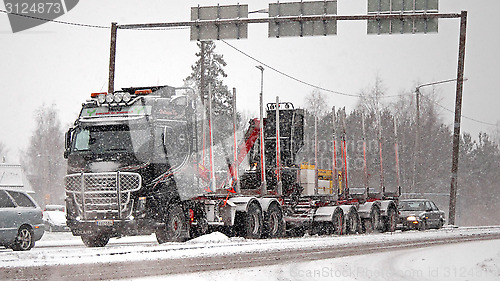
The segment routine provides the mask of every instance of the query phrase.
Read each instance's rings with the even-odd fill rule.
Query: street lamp
[[[414,159],[413,176],[413,180],[412,184],[413,186],[413,190],[416,191],[417,187],[418,179],[417,177],[418,171],[417,169],[419,164],[418,157],[419,148],[420,128],[420,94],[421,96],[420,89],[423,87],[431,86],[441,84],[457,81],[457,79],[449,79],[447,80],[434,82],[418,85],[415,90],[416,98],[416,133],[415,140]],[[469,80],[467,78],[463,78],[461,82]],[[450,206],[450,208],[455,208],[455,206]]]
[[[261,71],[261,80],[260,103],[260,118],[259,126],[260,136],[260,147],[261,181],[261,194],[263,195],[267,194],[267,187],[265,171],[265,152],[264,133],[264,129],[263,125],[264,121],[263,112],[263,76],[264,68],[260,65],[259,65],[255,67]]]

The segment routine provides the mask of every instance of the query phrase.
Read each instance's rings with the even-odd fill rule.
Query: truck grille
[[[83,220],[109,220],[124,219],[130,216],[132,212],[133,202],[131,198],[131,192],[141,189],[141,177],[138,173],[122,172],[116,172],[114,173],[89,173],[73,174],[65,176],[65,185],[68,196],[72,197],[78,209],[78,211]]]

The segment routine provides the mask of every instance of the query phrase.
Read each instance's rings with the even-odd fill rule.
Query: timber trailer
[[[282,237],[286,235],[299,236],[305,234],[350,234],[373,231],[394,231],[397,219],[397,200],[399,193],[372,192],[370,188],[361,188],[353,194],[342,180],[342,173],[337,167],[327,176],[324,171],[316,172],[312,166],[298,163],[298,156],[304,144],[304,110],[295,109],[292,103],[272,103],[267,105],[267,116],[264,120],[252,119],[239,145],[236,141],[236,132],[230,145],[219,139],[212,123],[211,96],[206,103],[190,88],[176,88],[168,86],[122,88],[112,93],[92,93],[90,99],[83,103],[80,115],[66,134],[64,156],[69,160],[65,181],[67,224],[75,236],[80,236],[85,245],[91,247],[104,247],[111,237],[156,234],[158,242],[183,241],[214,231],[253,239]],[[321,192],[318,186],[326,183],[338,183],[337,191]],[[246,165],[245,171],[238,175],[238,167]]]

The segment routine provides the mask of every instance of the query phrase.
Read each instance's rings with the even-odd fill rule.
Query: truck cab
[[[84,103],[78,118],[66,134],[66,147],[64,155],[68,160],[67,175],[65,179],[67,214],[67,222],[74,235],[80,236],[87,246],[101,246],[106,244],[110,237],[125,235],[148,234],[159,230],[165,222],[164,209],[173,203],[200,193],[193,184],[194,176],[189,176],[196,150],[196,140],[188,136],[189,130],[196,130],[195,113],[196,102],[194,91],[188,88],[175,88],[167,86],[126,88],[114,93],[91,93],[91,99]],[[188,237],[187,229],[178,235]]]

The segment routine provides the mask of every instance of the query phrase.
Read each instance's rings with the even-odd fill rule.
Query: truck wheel
[[[263,233],[264,237],[273,238],[283,237],[285,229],[284,225],[282,209],[276,204],[272,204],[269,208],[267,212],[265,213]]]
[[[349,234],[356,234],[358,231],[360,223],[360,219],[358,214],[355,208],[351,208],[351,209],[347,217],[346,229],[346,233]]]
[[[184,214],[182,208],[178,203],[171,205],[166,214],[164,221],[164,225],[158,228],[155,233],[158,243],[162,244],[168,242],[181,242],[185,241],[185,237],[183,236],[187,229],[187,226]]]
[[[397,221],[396,210],[393,208],[389,208],[387,217],[384,220],[384,231],[389,232],[394,232],[396,229],[396,219]]]
[[[18,231],[18,233],[12,246],[13,251],[26,251],[31,249],[34,245],[34,241],[33,232],[30,228],[26,226],[22,226]]]
[[[260,206],[255,203],[251,203],[248,207],[247,213],[242,213],[236,218],[240,217],[235,224],[237,231],[238,235],[246,238],[253,239],[259,239],[262,235],[263,223],[263,219],[262,212]]]
[[[81,238],[86,247],[102,247],[106,246],[109,241],[110,237],[109,234],[103,233],[96,233],[92,234],[86,234],[81,236]]]
[[[380,223],[380,210],[378,206],[374,204],[371,210],[369,219],[364,219],[363,222],[363,228],[365,233],[369,233],[378,232],[381,230]]]
[[[345,232],[343,231],[344,225],[344,218],[342,210],[339,208],[334,212],[332,220],[333,228],[333,234],[337,235],[341,235]]]

